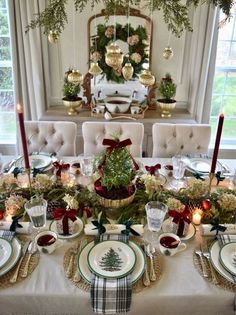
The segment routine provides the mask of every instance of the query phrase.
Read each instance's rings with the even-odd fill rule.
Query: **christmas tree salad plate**
[[[19,259],[21,254],[21,245],[19,241],[15,236],[12,241],[12,254],[10,258],[6,264],[1,268],[0,269],[0,276],[4,275],[5,274],[13,268]]]
[[[213,266],[219,274],[232,283],[234,283],[233,277],[231,273],[226,270],[221,263],[220,258],[220,251],[221,249],[219,244],[218,241],[214,241],[216,242],[213,242],[209,250],[210,256],[211,261]]]
[[[12,255],[12,247],[11,243],[7,240],[3,238],[0,237],[0,270],[4,265],[8,264],[7,263],[10,259]]]
[[[233,275],[236,276],[236,242],[231,242],[226,244],[221,248],[219,258],[220,256],[220,261],[223,267],[229,272]]]
[[[37,169],[44,169],[51,165],[52,159],[49,155],[39,154],[32,154],[30,155],[29,156],[29,162],[32,169],[34,168]],[[20,157],[15,163],[15,167],[19,167],[20,168],[24,167],[24,161],[23,157]]]
[[[135,265],[133,269],[130,274],[131,279],[132,283],[134,283],[139,280],[142,276],[145,270],[146,266],[146,257],[142,249],[135,242],[131,241],[129,241],[129,245],[134,251],[136,256],[136,260]],[[91,270],[89,268],[87,261],[88,254],[90,251],[94,246],[94,241],[92,241],[85,246],[80,253],[78,257],[78,268],[81,275],[85,281],[89,283],[91,282],[92,274]]]
[[[135,265],[136,260],[136,256],[134,250],[127,244],[123,242],[119,241],[108,240],[99,243],[93,246],[89,251],[87,259],[89,267],[91,271],[99,276],[107,278],[120,278],[125,276],[131,272]]]
[[[180,239],[183,241],[187,241],[193,238],[196,233],[196,229],[194,225],[191,223],[190,222],[186,235],[182,236],[180,236]],[[163,223],[161,228],[164,234],[165,233],[173,233],[173,224],[171,220],[170,219],[166,219]]]
[[[49,230],[54,232],[57,233],[59,239],[66,240],[68,240],[73,239],[77,237],[82,233],[84,226],[83,220],[78,217],[76,217],[76,219],[72,224],[71,230],[71,234],[67,235],[60,234],[58,230],[58,226],[56,220],[51,221],[49,228]],[[61,224],[62,226],[62,221]]]
[[[198,157],[194,158],[188,158],[186,157],[184,161],[186,164],[187,169],[192,172],[200,173],[205,174],[209,173],[211,168],[212,160],[210,159]],[[218,161],[217,160],[216,168],[216,172],[220,171],[222,170],[222,166],[220,162]]]

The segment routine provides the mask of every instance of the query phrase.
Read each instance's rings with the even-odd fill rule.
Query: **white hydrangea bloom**
[[[185,206],[185,205],[182,204],[181,201],[177,200],[179,199],[173,198],[168,198],[167,203],[168,209],[177,210],[175,211],[182,212],[184,210]]]
[[[73,209],[78,209],[79,205],[78,201],[75,198],[75,197],[68,194],[66,194],[63,199],[67,204],[68,206],[68,208]]]
[[[220,198],[218,200],[218,204],[220,205],[221,209],[226,209],[224,210],[232,211],[236,209],[236,196],[232,194],[228,193],[223,193],[225,194],[222,194]]]

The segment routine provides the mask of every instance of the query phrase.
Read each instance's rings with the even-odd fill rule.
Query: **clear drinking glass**
[[[83,157],[82,159],[81,157],[80,164],[80,168],[82,175],[87,176],[92,176],[93,172],[93,164],[94,158],[92,157]]]
[[[31,198],[31,200],[27,201],[24,206],[30,219],[32,223],[34,228],[39,232],[41,228],[45,227],[46,225],[46,218],[47,202],[45,199],[36,197],[37,198]]]
[[[185,170],[186,168],[186,164],[185,164],[183,156],[179,155],[177,155],[173,157],[172,156],[173,174],[174,180],[172,181],[171,186],[176,189],[180,189],[180,188],[184,187],[185,184],[183,179]]]
[[[167,212],[168,208],[165,204],[158,201],[151,201],[146,204],[145,208],[147,217],[148,229],[151,233],[151,242],[154,246],[158,244],[158,233],[160,230],[164,219]]]

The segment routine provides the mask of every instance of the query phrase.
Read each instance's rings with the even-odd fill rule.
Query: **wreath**
[[[148,38],[146,30],[144,26],[139,26],[135,29],[130,25],[126,24],[124,27],[120,24],[116,24],[116,31],[113,25],[107,25],[99,24],[97,27],[97,34],[94,36],[92,36],[92,44],[91,51],[92,61],[97,62],[103,71],[102,78],[106,77],[107,81],[113,81],[119,83],[123,83],[126,81],[122,75],[122,68],[125,63],[130,62],[134,69],[134,71],[132,79],[137,78],[139,73],[143,70],[143,64],[148,62],[148,55],[146,50],[147,46],[146,42]],[[114,30],[116,34],[116,40],[120,40],[128,44],[128,48],[129,54],[124,57],[123,65],[118,69],[114,69],[106,64],[105,60],[106,48],[114,39]]]

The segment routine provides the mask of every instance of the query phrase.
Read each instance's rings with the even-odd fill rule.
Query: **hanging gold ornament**
[[[124,56],[119,47],[115,42],[113,42],[108,46],[106,46],[106,49],[107,51],[105,55],[105,61],[107,65],[115,69],[117,69],[122,65]]]
[[[129,62],[127,63],[125,63],[124,67],[122,69],[122,73],[125,80],[130,80],[132,78],[134,71],[134,69],[131,63]]]
[[[68,76],[68,80],[69,82],[74,84],[77,85],[75,84],[80,84],[83,80],[83,75],[77,70],[72,70],[72,71]]]
[[[142,74],[139,77],[139,82],[145,86],[146,87],[153,85],[155,83],[155,79],[154,74],[153,76],[150,70],[143,70]]]
[[[57,42],[58,38],[58,34],[54,31],[50,31],[49,36],[48,34],[48,39],[51,44],[55,44]]]
[[[103,71],[98,64],[98,62],[92,62],[90,66],[89,71],[88,71],[91,75],[96,76],[102,73]]]
[[[172,48],[168,46],[168,47],[165,48],[163,52],[163,57],[168,60],[169,59],[171,59],[172,58],[174,54]]]

